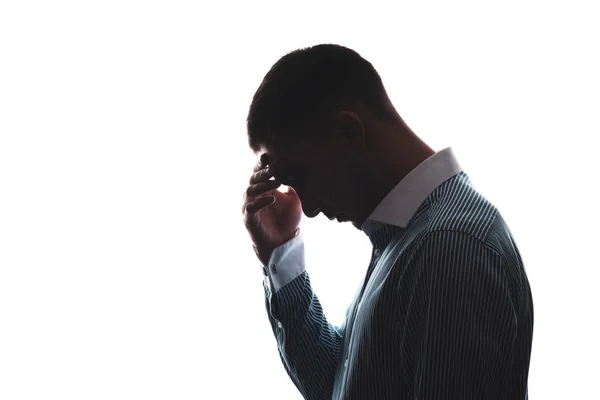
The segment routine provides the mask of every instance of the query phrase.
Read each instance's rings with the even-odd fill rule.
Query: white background
[[[0,2],[0,399],[297,399],[301,398],[283,369],[265,311],[261,272],[242,223],[241,198],[256,159],[247,146],[245,120],[252,95],[275,60],[293,49],[323,43],[338,43],[355,49],[376,66],[396,107],[409,125],[437,151],[451,145],[472,181],[504,214],[522,251],[533,292],[535,324],[529,383],[531,399],[600,399],[597,381],[600,372],[598,268],[598,142],[600,101],[599,16],[594,1],[414,2],[286,2],[110,1],[15,1]],[[365,235],[348,224],[332,223],[322,216],[302,222],[309,273],[331,322],[339,324],[367,266],[371,248]]]

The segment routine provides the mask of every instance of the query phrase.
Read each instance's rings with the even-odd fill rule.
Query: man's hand
[[[245,194],[242,208],[244,223],[249,233],[258,257],[266,265],[274,249],[295,237],[299,231],[299,225],[302,215],[302,207],[299,197],[293,188],[289,187],[287,192],[283,193],[276,190],[282,183],[275,179],[270,180],[273,175],[268,169],[268,159],[264,153],[255,167]]]

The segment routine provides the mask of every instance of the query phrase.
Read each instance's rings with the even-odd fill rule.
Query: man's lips
[[[337,214],[335,218],[340,222],[344,221],[348,221],[349,220],[349,216],[347,214],[339,213],[341,214]]]
[[[347,214],[341,213],[336,213],[338,214],[323,212],[325,211],[319,211],[321,212],[330,220],[334,220],[336,219],[341,222],[341,221],[345,221],[349,220],[349,216]]]

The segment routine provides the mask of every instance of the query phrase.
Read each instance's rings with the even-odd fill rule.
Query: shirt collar
[[[418,209],[428,196],[441,184],[462,171],[452,149],[449,147],[436,153],[425,160],[405,176],[380,203],[374,210],[360,228],[369,236],[381,228],[385,224],[406,228],[408,224]]]

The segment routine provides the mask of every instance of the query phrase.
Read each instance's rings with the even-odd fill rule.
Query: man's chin
[[[349,215],[341,213],[336,216],[336,220],[341,223],[346,222],[352,222],[352,224],[356,226],[356,224]]]

